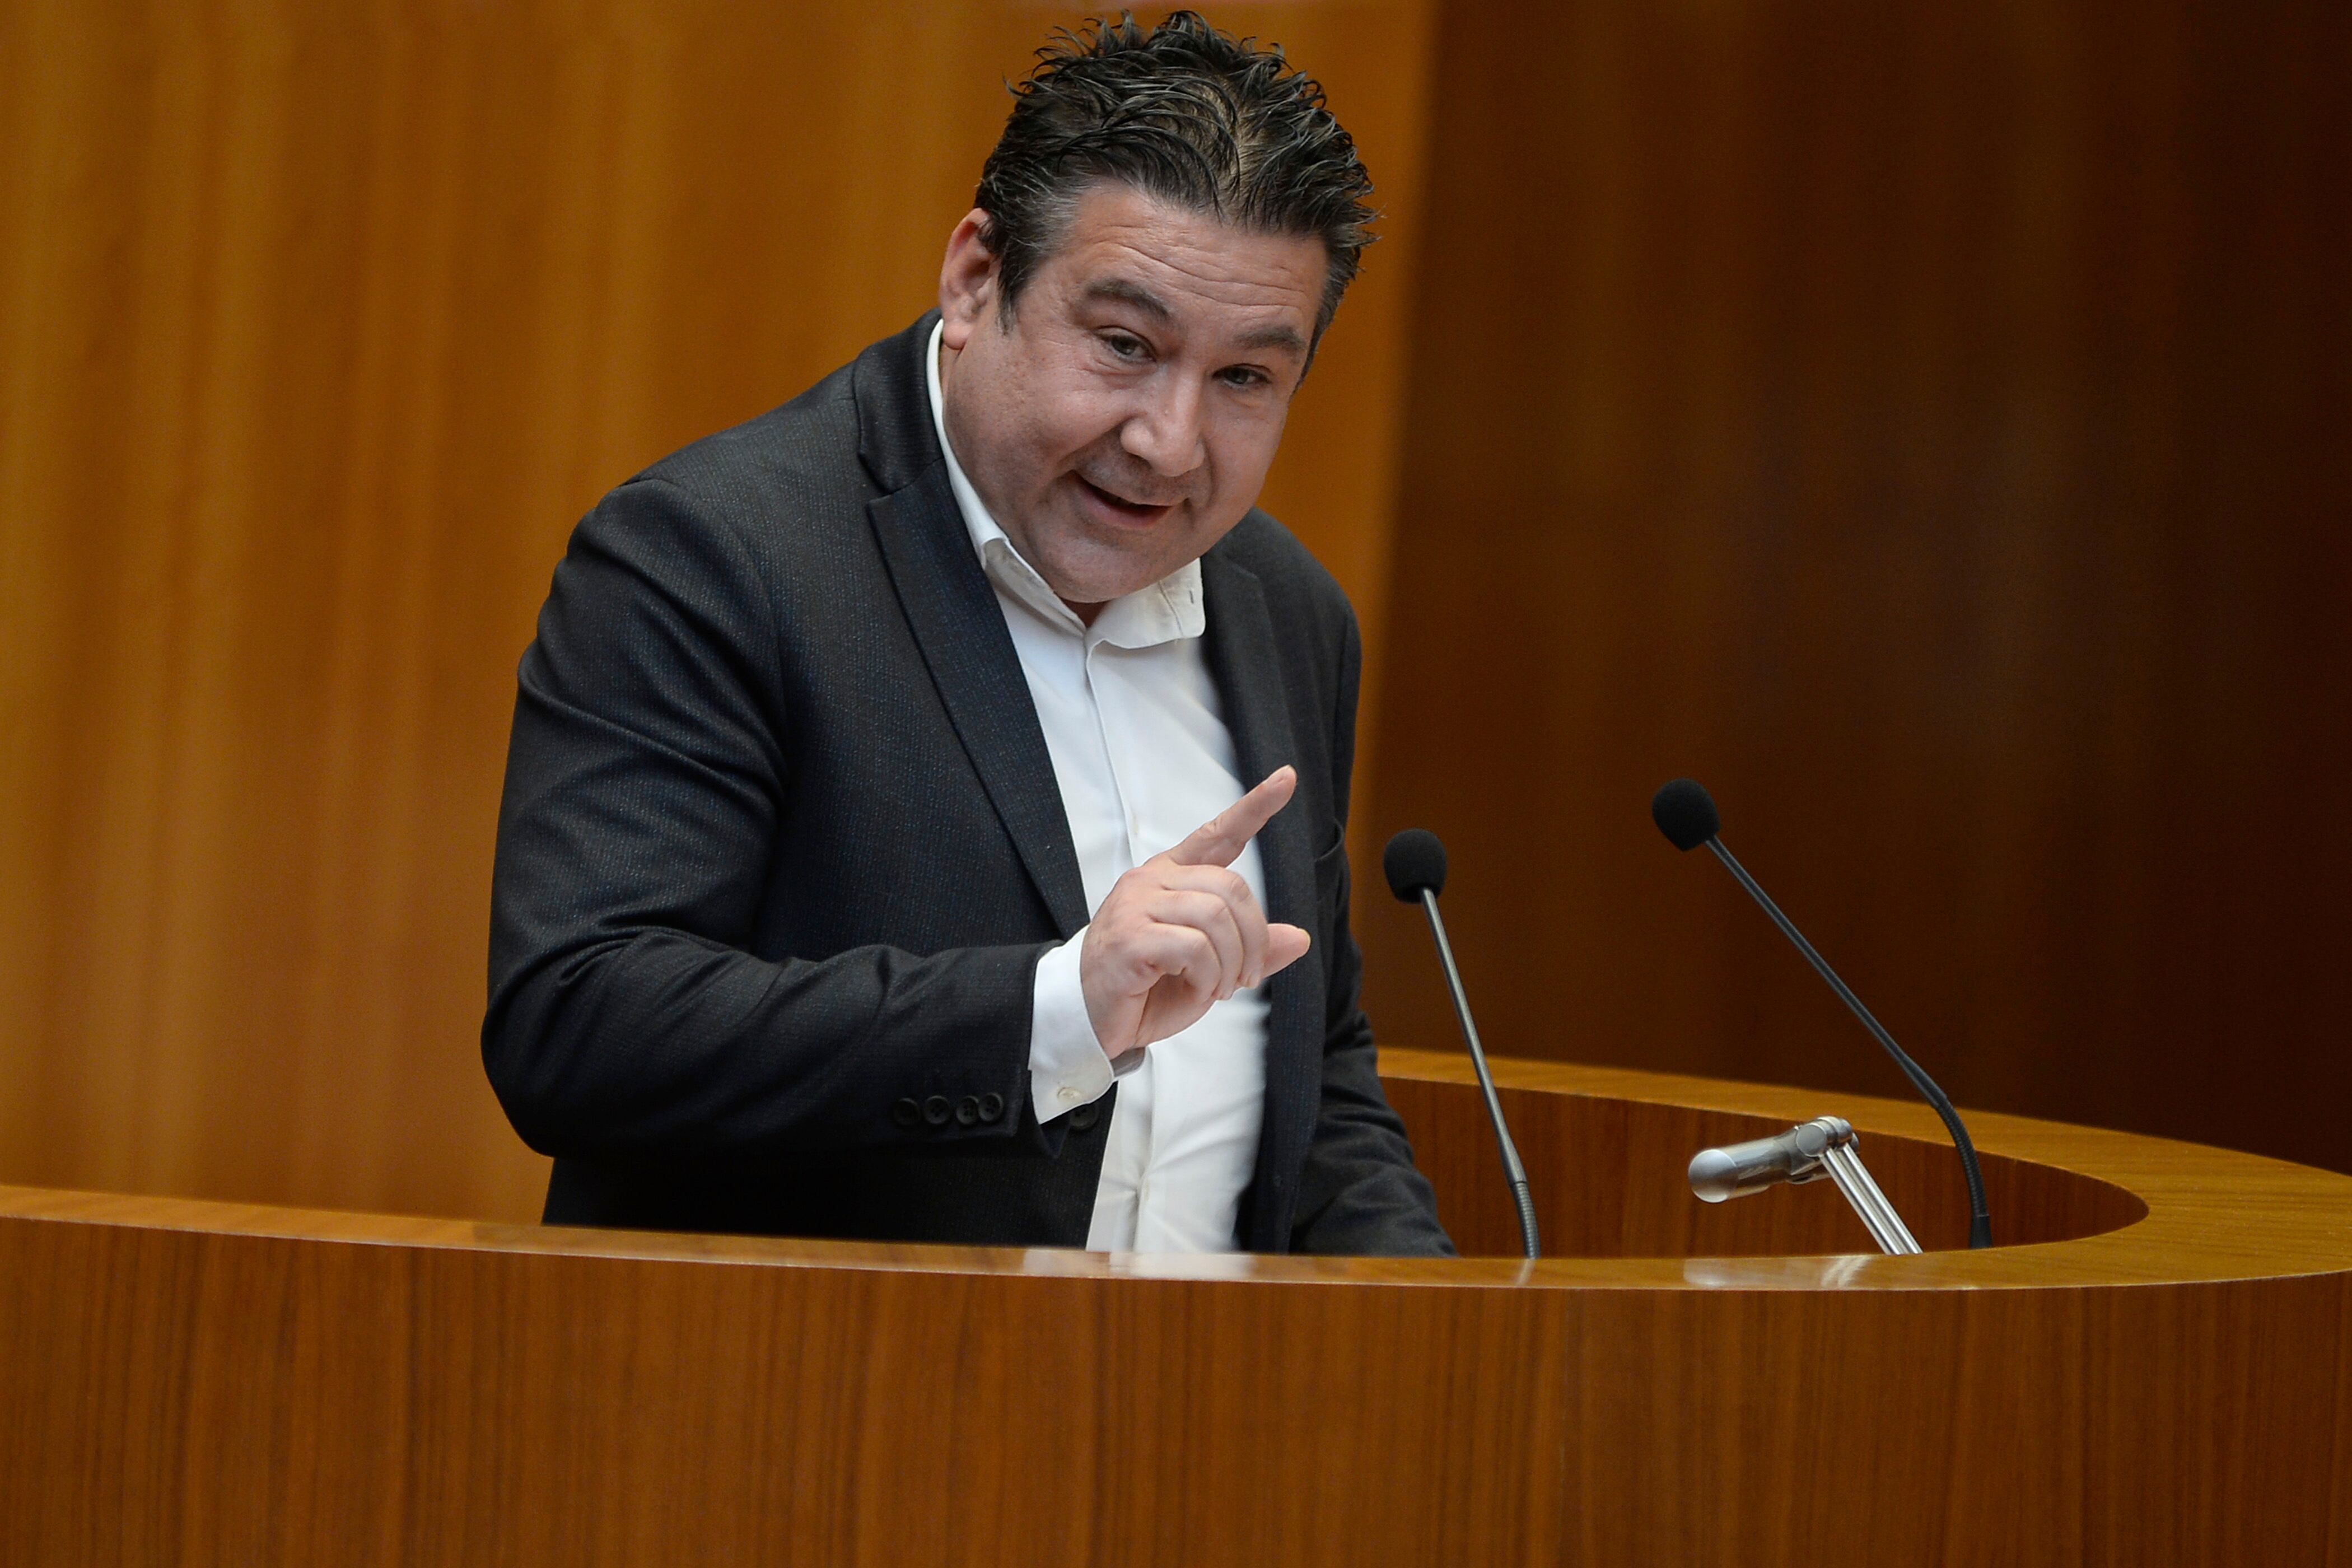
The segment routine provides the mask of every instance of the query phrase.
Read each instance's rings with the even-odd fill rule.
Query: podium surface
[[[1507,1109],[1534,1180],[1549,1257],[1419,1260],[1134,1256],[569,1230],[0,1187],[0,1563],[2352,1563],[2352,1178],[2205,1147],[1980,1113],[1972,1117],[2000,1247],[1969,1253],[1958,1162],[1927,1108],[1853,1096],[1556,1064],[1497,1061]],[[1884,1258],[1828,1183],[1704,1206],[1683,1183],[1690,1153],[1825,1113],[1842,1114],[1927,1254]],[[1466,1058],[1390,1049],[1382,1074],[1465,1252],[1510,1252],[1517,1232]]]

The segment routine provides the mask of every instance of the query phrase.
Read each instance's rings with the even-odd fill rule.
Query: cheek
[[[1049,386],[1041,385],[1034,376],[1023,376],[1003,388],[1002,418],[998,427],[1005,438],[1004,458],[1020,468],[1024,483],[1034,487],[1050,479],[1059,437],[1056,402]]]
[[[1087,454],[1118,441],[1119,432],[1130,411],[1121,398],[1093,384],[1057,384],[1032,405],[1027,441],[1038,460],[1050,464],[1056,471],[1072,466]]]
[[[1284,416],[1279,412],[1270,415],[1240,412],[1218,421],[1210,433],[1210,447],[1216,484],[1221,496],[1231,496],[1244,489],[1253,498],[1265,479],[1278,450],[1284,426]]]

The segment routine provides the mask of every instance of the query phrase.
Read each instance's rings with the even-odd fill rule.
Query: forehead
[[[1058,245],[1036,275],[1070,306],[1168,312],[1172,324],[1189,331],[1266,340],[1277,330],[1304,346],[1311,335],[1328,271],[1328,252],[1320,237],[1252,231],[1119,184],[1097,183],[1080,194]]]

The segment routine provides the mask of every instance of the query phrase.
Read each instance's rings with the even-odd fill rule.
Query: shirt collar
[[[925,358],[928,390],[936,435],[946,462],[950,489],[976,553],[992,583],[1046,624],[1088,641],[1135,648],[1202,636],[1205,625],[1202,576],[1197,558],[1154,584],[1107,604],[1089,627],[1054,593],[994,521],[957,459],[947,433],[939,365],[944,322],[935,324]]]

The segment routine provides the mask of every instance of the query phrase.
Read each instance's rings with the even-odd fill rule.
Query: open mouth
[[[1149,524],[1158,521],[1172,509],[1172,503],[1146,504],[1114,494],[1079,474],[1076,478],[1083,493],[1097,504],[1097,508],[1118,521],[1134,524]]]

